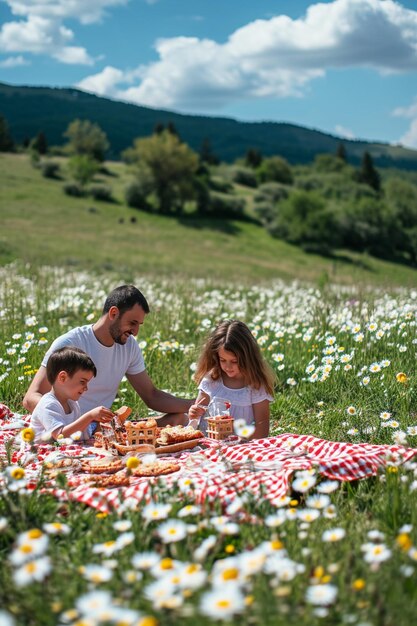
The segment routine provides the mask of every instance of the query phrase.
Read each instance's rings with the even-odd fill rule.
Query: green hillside
[[[279,154],[292,163],[310,163],[318,153],[334,153],[341,139],[318,131],[290,124],[269,122],[250,123],[224,118],[183,115],[177,113],[152,109],[103,98],[74,89],[15,86],[0,84],[0,113],[6,118],[15,141],[20,143],[37,135],[40,130],[44,132],[50,145],[60,145],[64,143],[63,133],[74,118],[88,119],[98,124],[107,134],[111,147],[108,157],[118,159],[121,151],[131,145],[134,138],[151,134],[157,124],[173,123],[184,141],[198,151],[205,139],[209,139],[214,153],[221,159],[229,162],[245,154],[246,150],[251,147],[259,149],[265,156]],[[390,166],[407,169],[415,169],[417,165],[417,152],[400,146],[343,139],[350,164],[358,164],[365,150],[371,154],[376,165],[383,167]]]
[[[5,264],[20,259],[35,266],[47,265],[103,270],[115,270],[125,276],[126,280],[138,275],[192,277],[212,277],[213,281],[251,283],[280,278],[314,281],[318,284],[327,281],[349,284],[371,284],[383,286],[415,286],[417,282],[415,270],[381,261],[362,255],[342,252],[332,260],[305,253],[298,248],[272,238],[263,227],[251,222],[200,219],[184,216],[180,218],[166,217],[127,208],[123,201],[123,189],[129,176],[126,166],[121,163],[107,163],[108,175],[96,176],[112,186],[115,203],[98,202],[89,198],[73,198],[63,193],[63,181],[43,178],[40,171],[32,166],[27,155],[0,154],[0,264]],[[245,193],[250,202],[251,190],[235,187],[236,193]],[[64,178],[66,164],[64,158],[61,163]]]

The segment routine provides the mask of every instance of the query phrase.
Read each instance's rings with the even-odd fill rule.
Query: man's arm
[[[150,409],[163,413],[186,413],[194,401],[175,397],[173,395],[156,388],[146,371],[133,375],[127,375],[128,380],[136,392]]]
[[[23,401],[23,405],[26,410],[32,413],[41,398],[44,394],[51,390],[51,386],[47,379],[46,373],[46,369],[44,366],[40,366],[40,367],[33,379],[24,397]]]

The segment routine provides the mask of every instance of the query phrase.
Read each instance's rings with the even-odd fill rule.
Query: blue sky
[[[75,86],[104,96],[162,109],[256,121],[267,120],[291,122],[344,137],[399,143],[417,149],[417,0],[325,0],[318,2],[297,0],[0,0],[0,82],[22,85]]]

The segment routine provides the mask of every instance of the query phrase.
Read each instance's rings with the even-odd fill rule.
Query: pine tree
[[[210,165],[217,165],[219,162],[219,158],[213,152],[211,143],[208,138],[204,138],[199,153],[200,157],[200,161],[206,163]]]
[[[361,168],[359,172],[359,178],[360,182],[367,184],[371,187],[376,191],[380,191],[380,177],[376,169],[375,169],[371,155],[366,150],[363,155],[362,161]]]
[[[163,123],[159,122],[155,124],[153,132],[155,133],[153,134],[159,135],[163,132],[165,128]]]
[[[44,132],[40,131],[37,135],[32,141],[30,145],[31,145],[32,149],[36,150],[40,155],[44,155],[46,154],[48,150],[48,146],[46,137]]]
[[[347,162],[347,154],[346,149],[343,143],[341,142],[339,142],[336,152],[336,156],[345,162]]]
[[[171,120],[167,125],[167,131],[173,135],[179,138],[180,137],[176,127],[174,123]]]
[[[245,161],[246,165],[255,169],[262,163],[263,158],[261,153],[258,149],[254,148],[249,148],[246,153],[245,157]]]
[[[6,119],[0,114],[0,151],[4,152],[13,151],[14,143],[9,131],[8,125]]]

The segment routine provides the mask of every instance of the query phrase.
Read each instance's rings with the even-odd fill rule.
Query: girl
[[[211,399],[216,396],[231,403],[230,413],[236,419],[244,419],[246,423],[255,425],[255,431],[252,438],[260,438],[267,437],[269,433],[269,404],[273,401],[274,373],[262,356],[259,346],[248,328],[243,322],[235,320],[227,320],[220,323],[208,338],[198,361],[194,379],[199,386],[199,393],[196,402],[189,409],[189,420],[195,420],[202,417]],[[206,429],[201,418],[199,428]]]

